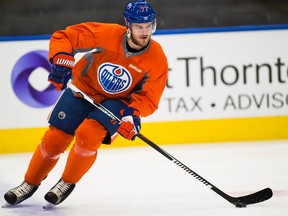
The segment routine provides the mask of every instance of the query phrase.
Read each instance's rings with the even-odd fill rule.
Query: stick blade
[[[245,196],[235,198],[235,199],[232,203],[237,207],[241,206],[241,205],[245,206],[246,205],[253,204],[265,201],[269,199],[273,196],[273,192],[270,188],[266,188],[262,190]]]

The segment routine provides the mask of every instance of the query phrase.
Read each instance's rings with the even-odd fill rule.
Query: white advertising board
[[[288,115],[288,90],[287,86],[288,80],[288,62],[287,55],[288,45],[286,41],[288,37],[288,30],[267,30],[260,31],[221,32],[211,33],[154,35],[154,39],[160,43],[166,53],[169,64],[169,74],[166,87],[158,109],[153,115],[143,120],[147,122],[162,121],[194,120],[228,118]],[[18,128],[41,127],[47,125],[46,119],[59,93],[50,88],[46,78],[49,72],[47,62],[48,40],[30,40],[26,41],[0,41],[0,60],[1,76],[0,83],[1,87],[0,96],[1,102],[0,111],[1,119],[0,128]]]
[[[0,42],[0,63],[1,75],[0,84],[1,88],[0,95],[1,102],[0,111],[1,118],[0,129],[13,128],[18,128],[41,127],[47,125],[47,117],[52,107],[52,104],[41,103],[41,100],[46,100],[44,93],[49,84],[47,81],[48,70],[43,67],[40,61],[44,61],[45,55],[46,53],[46,61],[48,65],[47,58],[48,40],[33,40],[29,41],[16,41]]]
[[[160,109],[150,118],[157,121],[178,120],[206,119],[247,117],[288,115],[288,61],[287,56],[288,44],[286,41],[288,34],[288,30],[278,30],[274,31],[260,31],[232,32],[201,34],[163,35],[156,38],[162,45],[167,54],[169,63],[169,76],[166,89],[161,101]]]

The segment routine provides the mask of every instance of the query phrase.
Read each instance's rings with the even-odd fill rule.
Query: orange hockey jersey
[[[52,36],[50,40],[49,59],[59,52],[66,52],[75,55],[80,52],[86,53],[76,64],[73,69],[73,84],[97,102],[100,102],[108,98],[113,99],[121,99],[130,106],[139,110],[142,116],[147,116],[153,113],[157,108],[166,83],[168,68],[167,59],[160,45],[152,39],[147,47],[139,52],[135,53],[128,52],[126,38],[126,27],[116,24],[109,24],[89,22],[67,27],[65,30],[56,31]]]

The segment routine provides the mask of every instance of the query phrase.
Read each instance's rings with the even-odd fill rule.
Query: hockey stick
[[[150,146],[156,150],[168,159],[180,167],[185,171],[201,182],[206,186],[228,201],[232,204],[239,208],[244,207],[250,204],[253,204],[265,201],[271,198],[273,194],[272,190],[270,188],[266,188],[257,192],[247,195],[239,197],[233,197],[225,193],[195,172],[181,162],[170,154],[140,133],[136,135],[136,136]],[[74,91],[78,93],[86,100],[92,104],[108,116],[113,120],[115,120],[119,123],[121,123],[121,119],[120,119],[102,105],[94,102],[93,100],[80,90],[72,84],[68,82],[68,87]]]

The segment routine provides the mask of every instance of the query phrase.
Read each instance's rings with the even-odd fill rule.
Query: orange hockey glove
[[[128,140],[135,140],[136,136],[140,131],[141,127],[141,120],[140,113],[138,110],[131,107],[127,107],[126,109],[120,111],[120,113],[122,117],[122,121],[118,129],[118,133]]]

